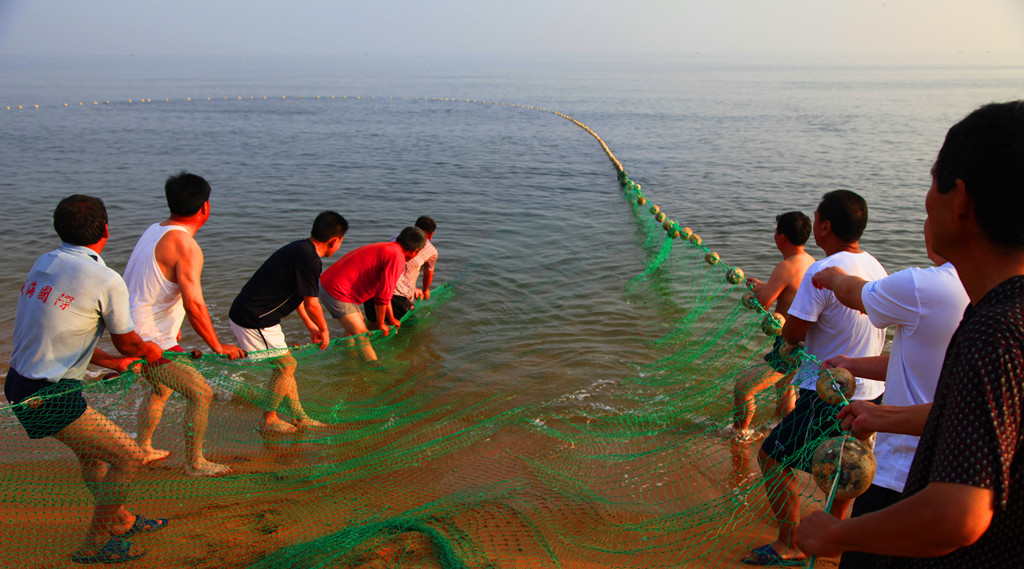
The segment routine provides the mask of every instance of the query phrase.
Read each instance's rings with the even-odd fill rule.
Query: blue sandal
[[[73,554],[70,559],[76,563],[85,564],[108,563],[120,563],[134,560],[144,556],[146,552],[140,548],[136,548],[141,553],[131,554],[132,544],[116,537],[109,540],[97,553],[90,555]]]
[[[741,560],[744,564],[763,566],[790,566],[794,567],[806,565],[808,559],[784,559],[769,543],[752,550],[750,555]]]
[[[138,534],[155,532],[166,527],[169,523],[167,519],[150,519],[140,514],[136,514],[136,519],[132,526],[125,533],[115,536],[121,540]]]

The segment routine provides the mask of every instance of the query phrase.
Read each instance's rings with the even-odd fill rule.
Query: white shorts
[[[283,356],[289,354],[283,331],[279,324],[268,328],[256,329],[242,327],[229,320],[230,326],[240,348],[244,350],[254,359],[260,359]]]

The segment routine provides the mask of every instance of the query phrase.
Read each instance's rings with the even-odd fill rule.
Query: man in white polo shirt
[[[19,293],[14,329],[12,357],[3,388],[14,413],[32,440],[51,436],[71,449],[78,457],[83,478],[96,499],[94,512],[83,544],[72,556],[73,561],[84,563],[118,562],[140,557],[146,552],[123,539],[128,536],[158,530],[167,525],[167,519],[153,520],[129,512],[123,505],[142,458],[141,450],[126,432],[87,404],[82,394],[82,381],[91,360],[97,364],[123,367],[128,363],[98,351],[95,346],[106,328],[116,349],[131,359],[142,357],[152,363],[163,354],[158,345],[143,341],[135,331],[129,308],[127,287],[119,274],[106,266],[100,255],[108,239],[107,215],[102,201],[92,196],[74,195],[62,200],[54,211],[54,227],[63,242],[60,248],[38,257]]]

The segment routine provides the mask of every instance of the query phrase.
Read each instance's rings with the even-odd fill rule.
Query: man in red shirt
[[[391,299],[398,280],[405,270],[406,262],[415,256],[426,244],[426,237],[422,230],[412,226],[404,228],[394,242],[384,242],[365,245],[348,253],[324,272],[321,277],[320,301],[333,317],[338,319],[345,330],[346,337],[363,335],[360,341],[360,350],[366,360],[376,361],[377,357],[365,335],[368,331],[361,307],[365,301],[373,301],[377,326],[387,336],[389,332],[389,325],[399,327],[400,323],[394,316],[391,306]]]

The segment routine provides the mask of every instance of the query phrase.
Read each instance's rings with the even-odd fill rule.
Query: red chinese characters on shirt
[[[49,298],[53,293],[52,287],[48,285],[39,288],[38,294],[36,294],[37,286],[37,281],[30,282],[26,281],[21,288],[21,294],[30,298],[34,296],[43,303],[47,302]],[[53,304],[58,307],[63,311],[70,307],[75,298],[62,292]]]

